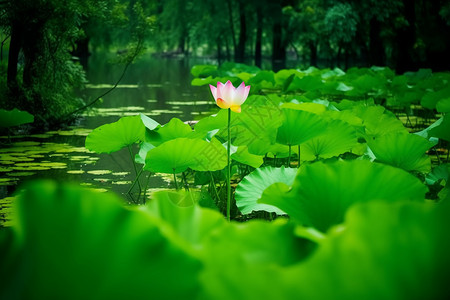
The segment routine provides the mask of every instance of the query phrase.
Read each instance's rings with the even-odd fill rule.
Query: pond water
[[[103,98],[102,102],[84,113],[75,126],[64,130],[48,132],[44,134],[25,136],[16,135],[12,139],[13,144],[9,147],[0,148],[0,200],[0,223],[8,219],[10,207],[10,197],[19,185],[31,179],[48,178],[64,181],[74,181],[101,191],[112,190],[121,195],[125,196],[135,175],[128,148],[112,154],[99,154],[91,153],[84,148],[85,139],[91,130],[101,125],[117,121],[121,117],[142,113],[163,124],[176,117],[184,121],[195,120],[216,112],[216,107],[207,87],[194,87],[190,85],[191,80],[190,69],[194,64],[209,63],[208,61],[197,59],[180,59],[158,58],[148,56],[142,58],[130,66],[118,87]],[[90,58],[87,73],[89,83],[86,89],[82,92],[82,96],[93,99],[106,91],[114,85],[122,73],[124,66],[111,64],[103,55],[94,55]],[[172,185],[172,178],[159,173],[149,179],[148,184],[149,189],[166,188]],[[8,137],[0,137],[0,142],[5,143]],[[138,151],[136,146],[133,151]]]

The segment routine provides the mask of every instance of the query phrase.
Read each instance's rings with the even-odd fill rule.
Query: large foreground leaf
[[[145,127],[140,115],[134,116],[122,117],[119,121],[112,123],[103,125],[95,129],[87,136],[85,144],[86,148],[97,153],[109,153],[114,152],[140,141],[144,141],[145,131]]]
[[[323,232],[327,231],[331,226],[341,223],[348,208],[355,203],[379,199],[391,202],[405,200],[423,201],[427,189],[416,177],[400,169],[389,166],[367,161],[340,161],[332,163],[317,163],[302,166],[296,178],[291,191],[287,190],[287,185],[276,184],[265,190],[259,202],[274,205],[284,211],[294,220],[300,224],[313,227]]]
[[[269,212],[274,212],[280,215],[286,213],[274,206],[261,203],[257,203],[257,201],[261,196],[265,189],[274,183],[281,182],[287,185],[292,185],[298,169],[286,168],[283,167],[279,168],[269,167],[271,166],[257,169],[245,177],[237,186],[235,196],[237,205],[242,214],[248,214],[252,212],[261,210]]]
[[[0,284],[0,299],[146,299],[151,295],[156,298],[194,298],[198,288],[196,276],[200,267],[199,261],[190,255],[177,239],[161,228],[160,220],[142,211],[128,210],[111,194],[101,194],[70,185],[59,185],[53,182],[41,181],[27,186],[19,196],[14,222],[15,244],[18,254],[17,260],[20,267],[3,269],[10,257],[0,257],[2,268]]]
[[[450,266],[448,230],[450,223],[448,216],[450,212],[449,205],[431,207],[424,204],[402,202],[393,204],[382,202],[373,202],[355,205],[346,215],[345,229],[333,232],[320,246],[318,250],[309,260],[290,269],[283,273],[278,281],[288,283],[283,290],[287,293],[279,298],[318,299],[390,299],[394,300],[425,299],[446,299],[449,294],[448,279]],[[278,276],[272,273],[274,278]]]

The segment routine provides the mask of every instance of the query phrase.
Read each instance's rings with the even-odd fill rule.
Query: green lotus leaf
[[[432,185],[443,180],[447,181],[448,182],[450,171],[450,164],[446,163],[448,164],[442,164],[433,168],[432,172],[426,175],[425,181],[426,180],[427,185]]]
[[[267,151],[267,147],[275,142],[277,128],[281,125],[282,119],[282,113],[281,109],[270,101],[262,97],[252,97],[257,101],[264,102],[257,105],[250,105],[243,107],[241,113],[232,113],[230,122],[231,128],[231,137],[233,145],[238,146],[247,146],[250,153],[258,155],[264,155]],[[205,118],[199,121],[195,127],[195,132],[204,133],[214,130],[219,129],[215,136],[219,137],[226,141],[227,135],[227,110],[221,110],[217,115]]]
[[[377,201],[355,205],[347,212],[344,230],[335,230],[323,241],[318,249],[308,260],[285,271],[272,272],[270,278],[278,278],[280,284],[278,290],[283,292],[277,295],[281,299],[297,298],[302,299],[387,299],[391,300],[424,299],[444,299],[448,293],[448,283],[447,276],[450,263],[448,256],[450,244],[446,238],[450,222],[449,216],[450,210],[448,205],[430,207],[420,203],[387,203]]]
[[[282,168],[276,168],[268,166],[268,167],[259,168],[243,178],[241,182],[237,185],[235,196],[236,200],[236,204],[242,214],[248,214],[254,211],[261,211],[274,212],[280,215],[285,214],[283,211],[274,206],[260,203],[256,203],[258,199],[260,199],[262,194],[265,189],[276,182],[280,182],[289,185],[293,184],[297,171],[297,169],[281,167]]]
[[[339,120],[334,120],[329,123],[325,132],[319,136],[311,139],[301,145],[301,155],[306,155],[306,157],[315,159],[320,158],[331,158],[350,151],[354,147],[358,145],[355,128],[347,123]]]
[[[429,172],[431,168],[431,162],[429,156],[425,154],[427,150],[434,145],[424,138],[414,134],[396,133],[390,133],[383,136],[378,137],[368,141],[369,146],[376,158],[376,160],[408,171],[412,171]]]
[[[160,145],[148,151],[145,163],[145,169],[153,172],[172,173],[178,173],[186,171],[189,168],[200,171],[213,171],[222,169],[227,165],[226,150],[216,138],[209,142],[200,139],[176,138],[163,143]]]
[[[139,115],[135,116],[131,116],[123,117],[116,122],[103,125],[95,129],[87,136],[85,144],[86,148],[97,153],[112,153],[140,141],[144,141],[145,131],[145,127]]]
[[[254,168],[258,168],[259,167],[263,164],[264,160],[263,161],[263,156],[249,153],[248,148],[247,146],[239,146],[236,152],[231,155],[231,158],[236,161],[250,166]]]
[[[156,130],[151,130],[146,132],[145,141],[157,146],[165,142],[176,138],[191,137],[193,133],[191,127],[187,124],[177,118],[172,118],[168,123],[161,127]]]
[[[303,143],[312,138],[320,135],[326,130],[327,124],[321,117],[313,113],[301,110],[287,109],[283,109],[284,119],[283,123],[278,129],[276,139],[277,142],[281,144],[294,146]]]
[[[443,99],[446,99],[450,97],[450,87],[447,87],[440,90],[426,93],[420,102],[423,107],[430,109],[436,109],[437,103]]]
[[[358,161],[340,161],[329,163],[320,162],[308,165],[302,165],[291,190],[287,192],[283,187],[280,191],[280,186],[270,187],[265,190],[259,202],[276,206],[288,214],[294,220],[302,225],[311,226],[323,232],[327,231],[331,226],[342,223],[345,214],[348,208],[355,203],[379,199],[391,202],[402,200],[423,201],[427,189],[417,178],[403,170],[386,165],[362,160]]]
[[[365,127],[366,140],[368,140],[372,137],[378,137],[386,134],[392,132],[399,132],[408,133],[407,129],[403,126],[402,122],[395,117],[395,115],[388,111],[382,106],[357,106],[352,109],[353,113],[362,120]]]
[[[297,76],[293,79],[287,90],[288,92],[301,90],[302,91],[312,91],[319,90],[323,85],[323,83],[320,77],[318,77],[309,75],[301,78]]]
[[[145,142],[141,142],[138,154],[135,155],[135,162],[142,164],[145,164],[145,161],[148,151],[156,147],[153,144]]]
[[[302,103],[285,103],[281,105],[281,109],[282,108],[294,109],[306,111],[320,115],[321,114],[326,111],[326,106],[322,104],[315,103],[309,102],[306,102]]]
[[[195,125],[194,131],[199,132],[209,132],[213,130],[222,129],[226,129],[227,125],[227,110],[223,109],[221,109],[217,114],[203,118]],[[232,114],[231,118],[235,117],[235,114]]]
[[[272,222],[253,220],[243,223],[230,223],[217,229],[205,242],[204,246],[208,254],[205,258],[205,267],[200,278],[204,286],[202,299],[296,299],[296,295],[280,298],[282,283],[274,274],[279,275],[274,271],[286,270],[291,266],[307,257],[314,248],[315,244],[305,239],[298,238],[293,234],[294,228],[293,223],[278,219]],[[261,283],[272,288],[261,288]],[[290,278],[302,286],[297,280]]]
[[[138,299],[149,293],[157,298],[195,298],[199,288],[197,276],[202,265],[192,254],[190,248],[183,246],[183,241],[165,229],[165,224],[159,219],[146,212],[123,208],[123,201],[108,193],[100,193],[82,189],[76,185],[70,185],[47,181],[39,181],[30,184],[17,196],[13,227],[14,241],[7,246],[17,255],[13,257],[0,256],[2,272],[0,284],[0,298],[5,299],[88,299]],[[2,255],[6,245],[1,244]],[[132,289],[124,288],[124,285],[133,287]]]
[[[448,114],[441,118],[442,119],[441,123],[437,126],[429,130],[429,135],[441,139],[448,141],[450,141],[450,117]]]
[[[140,114],[141,119],[145,127],[150,130],[154,130],[160,128],[161,126],[158,122],[147,116],[143,114]]]
[[[15,108],[11,110],[8,110],[0,109],[0,128],[3,128],[16,126],[28,123],[33,123],[34,121],[34,116],[29,113],[25,111],[17,110],[19,109]]]
[[[191,69],[191,74],[195,77],[200,77],[202,78],[210,76],[217,76],[218,74],[217,70],[217,66],[211,65],[194,65]]]
[[[439,101],[436,105],[436,110],[439,112],[445,113],[449,113],[450,111],[450,94],[449,97],[444,99],[439,100]]]

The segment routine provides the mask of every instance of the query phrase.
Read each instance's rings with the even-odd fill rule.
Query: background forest
[[[15,107],[31,112],[42,125],[57,125],[67,121],[87,103],[77,97],[75,91],[86,83],[85,72],[88,58],[91,52],[105,51],[118,54],[117,63],[130,64],[138,55],[187,56],[207,56],[217,59],[218,63],[225,61],[244,62],[277,70],[287,67],[308,66],[347,68],[351,66],[388,66],[401,73],[427,67],[435,71],[448,69],[450,63],[450,2],[441,0],[374,0],[354,1],[320,0],[289,1],[251,0],[202,1],[186,0],[104,0],[100,1],[86,0],[5,0],[0,2],[1,53],[0,106],[7,109]],[[266,57],[271,64],[263,65]]]

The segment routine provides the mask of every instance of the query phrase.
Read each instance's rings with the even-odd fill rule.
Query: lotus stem
[[[289,149],[289,154],[287,163],[287,167],[290,168],[290,164],[291,154],[291,145],[290,144],[288,145]]]
[[[179,189],[176,177],[175,168],[173,168],[173,173],[174,181],[176,189],[177,191]]]
[[[143,167],[139,172],[139,174],[138,172],[135,180],[134,180],[131,186],[127,192],[127,194],[130,194],[132,189],[133,189],[136,184],[137,183],[139,182],[139,178],[143,170]]]
[[[298,145],[298,169],[300,166],[300,145]]]
[[[131,150],[131,145],[128,145],[128,148],[131,160],[132,161],[136,176],[136,180],[138,180],[138,173],[134,158],[133,157],[132,148]],[[139,180],[137,183],[140,191],[142,190]]]
[[[230,221],[231,207],[231,161],[230,157],[231,139],[230,129],[231,117],[231,110],[232,109],[228,108],[228,128],[227,149],[227,199],[226,216],[228,221]]]
[[[143,198],[144,198],[143,203],[144,204],[146,204],[146,195],[150,178],[152,174],[150,171],[147,177],[146,186],[145,186]]]
[[[189,191],[188,181],[187,183],[187,181],[185,172],[182,172],[182,177],[184,182],[185,190],[188,191]]]
[[[220,199],[217,189],[214,179],[213,175],[211,171],[209,171],[211,177],[211,181],[213,188],[214,189],[217,200],[217,203],[221,202],[220,201]]]

